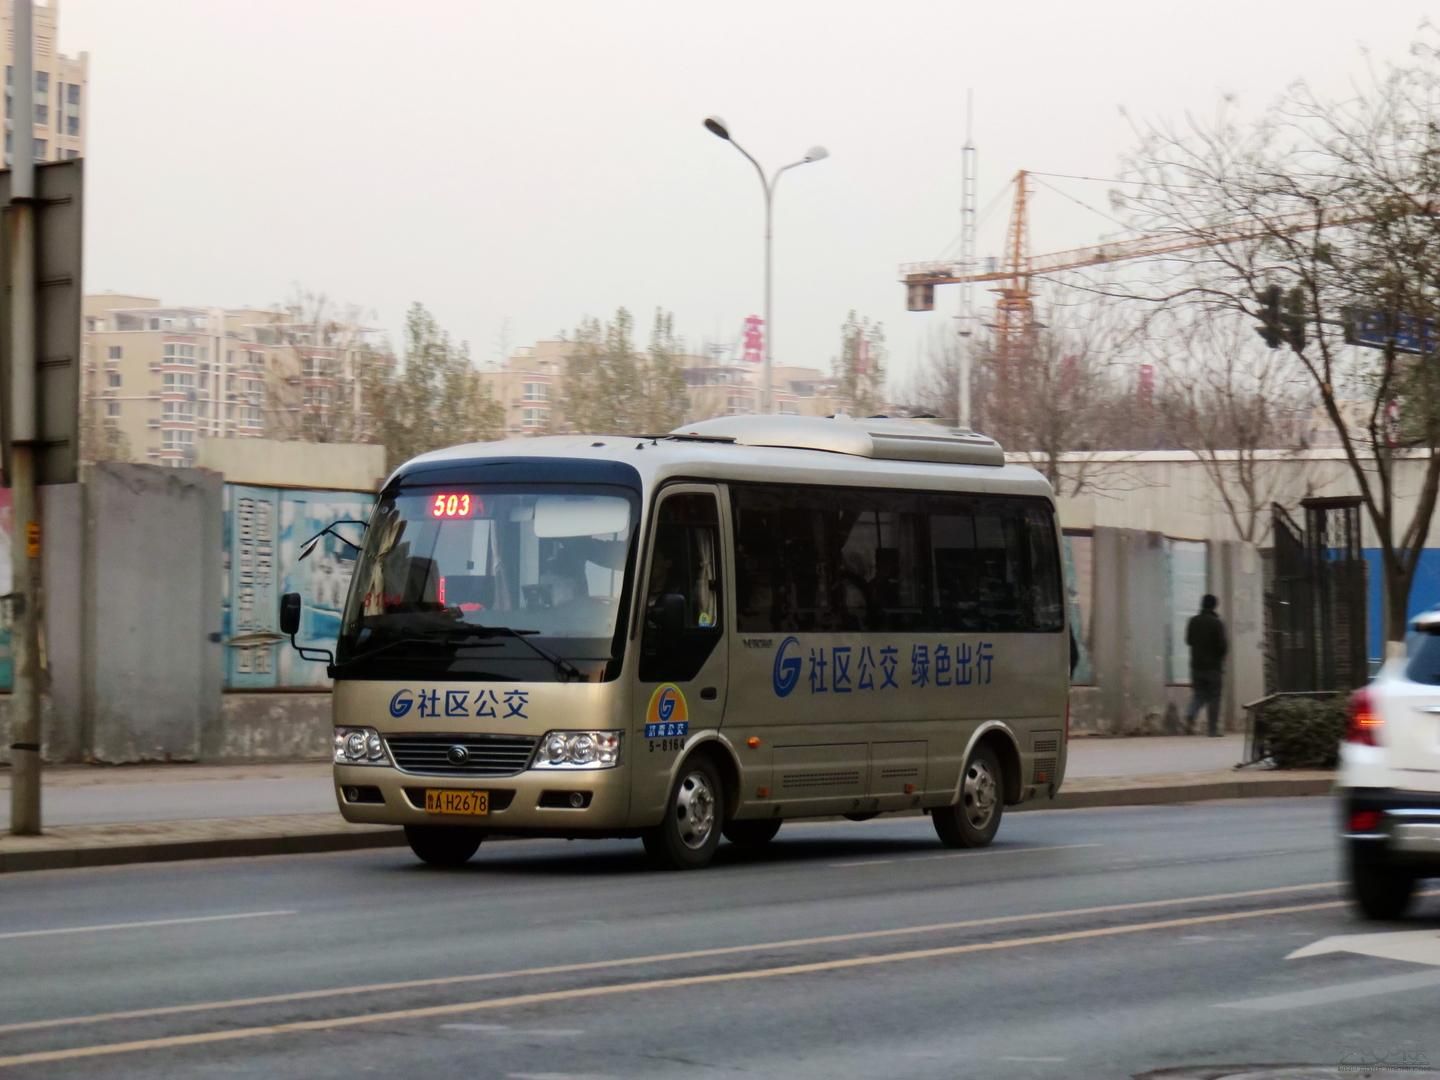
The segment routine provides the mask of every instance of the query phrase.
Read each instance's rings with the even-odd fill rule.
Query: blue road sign
[[[1365,309],[1351,308],[1345,315],[1345,339],[1347,343],[1374,348],[1384,348],[1393,339],[1395,351],[1410,354],[1427,355],[1435,353],[1440,345],[1440,339],[1435,320]]]

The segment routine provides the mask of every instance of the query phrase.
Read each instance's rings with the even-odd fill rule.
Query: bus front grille
[[[514,775],[527,768],[539,740],[532,736],[457,734],[409,734],[388,737],[386,741],[397,767],[409,773],[438,776],[471,777],[497,777]],[[463,747],[464,754],[451,753]]]

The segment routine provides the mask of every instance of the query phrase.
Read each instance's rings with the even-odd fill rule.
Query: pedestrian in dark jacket
[[[1208,711],[1208,736],[1219,737],[1219,715],[1224,663],[1228,650],[1228,644],[1224,625],[1217,613],[1218,600],[1215,596],[1207,594],[1203,597],[1201,611],[1189,620],[1186,632],[1186,643],[1189,647],[1192,688],[1192,697],[1187,716],[1187,728],[1193,730],[1196,719],[1202,707]]]

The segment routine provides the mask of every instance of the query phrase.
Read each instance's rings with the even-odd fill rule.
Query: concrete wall
[[[107,463],[92,470],[86,484],[85,515],[90,542],[85,557],[86,605],[82,720],[91,756],[98,761],[196,760],[201,754],[201,732],[217,722],[221,691],[220,627],[222,480],[218,473]]]
[[[1063,527],[1082,529],[1109,527],[1161,531],[1172,537],[1213,540],[1242,540],[1216,481],[1214,469],[1192,453],[1182,451],[1112,452],[1062,455],[1061,470],[1068,483],[1083,475],[1087,490],[1058,500]],[[1234,464],[1222,465],[1219,477],[1241,511],[1256,506],[1258,530],[1251,539],[1261,547],[1269,547],[1270,504],[1279,503],[1295,514],[1301,500],[1313,496],[1331,497],[1359,494],[1358,486],[1341,450],[1259,451],[1254,476],[1254,494],[1248,498],[1239,491]],[[1396,499],[1406,520],[1423,481],[1426,461],[1418,456],[1396,463]],[[1432,522],[1426,546],[1440,547],[1440,517]],[[1364,546],[1373,546],[1378,542],[1367,518],[1362,514]],[[1011,455],[1010,460],[1028,464],[1026,455]]]
[[[385,478],[385,450],[383,446],[364,444],[316,443],[254,439],[197,439],[197,466],[223,474],[226,482],[274,487],[298,487],[350,491],[375,491]]]
[[[1074,688],[1071,694],[1071,727],[1074,732],[1105,734],[1167,734],[1184,732],[1190,689],[1187,684],[1169,681],[1166,643],[1171,614],[1164,599],[1170,594],[1165,537],[1159,532],[1100,528],[1093,531],[1092,585],[1088,598],[1089,647],[1094,671],[1093,684]],[[1260,558],[1252,546],[1236,542],[1210,543],[1207,554],[1206,588],[1217,596],[1231,642],[1222,701],[1222,723],[1227,730],[1239,730],[1243,723],[1242,705],[1263,695],[1263,599]],[[1184,640],[1175,643],[1183,678],[1189,677]],[[1203,716],[1197,720],[1197,731],[1205,725]]]
[[[202,758],[213,761],[253,761],[266,760],[329,759],[332,751],[331,697],[329,693],[263,693],[251,694],[231,692],[224,695],[218,723],[206,731],[202,745]]]

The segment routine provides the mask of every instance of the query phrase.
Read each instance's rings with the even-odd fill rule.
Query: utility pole
[[[976,240],[977,152],[973,142],[973,89],[967,92],[967,110],[966,139],[962,152],[961,260],[965,275],[976,273]],[[968,430],[972,425],[971,404],[971,390],[975,327],[973,284],[967,282],[961,286],[959,316],[960,352],[959,356],[957,413],[958,427]]]
[[[13,158],[10,203],[7,213],[7,241],[11,290],[8,414],[3,416],[4,436],[10,447],[8,479],[13,498],[12,589],[9,600],[13,665],[11,756],[13,765],[11,833],[36,836],[41,830],[40,744],[39,617],[41,568],[41,539],[36,480],[37,423],[36,334],[37,299],[35,225],[33,22],[32,0],[14,0]]]

